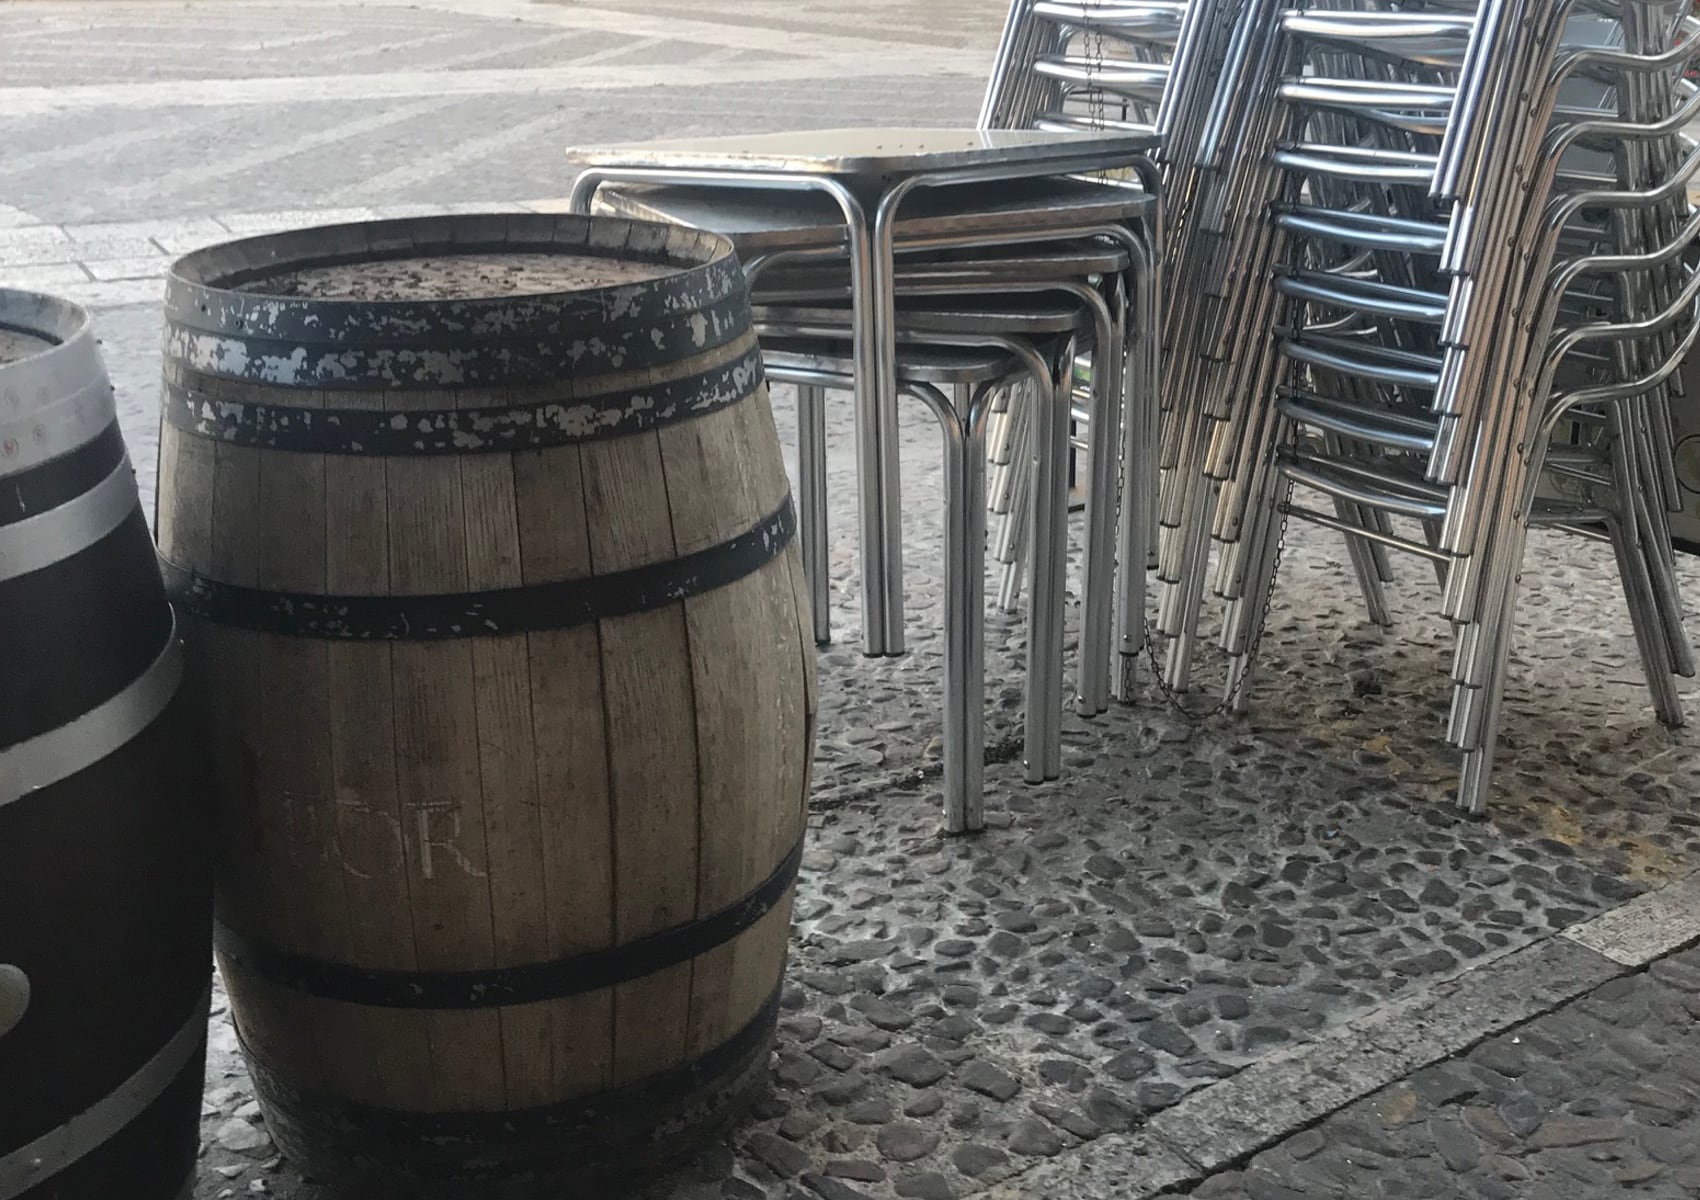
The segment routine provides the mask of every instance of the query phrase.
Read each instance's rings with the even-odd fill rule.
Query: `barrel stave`
[[[687,922],[695,917],[697,877],[697,746],[688,672],[689,646],[682,605],[669,606],[600,623],[602,685],[608,737],[610,817],[613,835],[616,942],[623,943]],[[600,575],[676,558],[658,434],[642,434],[581,446],[592,564]],[[682,1060],[690,984],[690,965],[680,964],[617,987],[614,1011],[613,1085],[619,1086]]]
[[[527,637],[472,640],[473,684],[476,696],[478,791],[486,844],[486,865],[492,914],[491,964],[505,966],[532,962],[549,942],[547,881],[536,757],[525,749],[536,744],[532,700],[532,669]],[[525,582],[513,456],[504,453],[461,457],[459,467],[466,517],[466,553],[469,577],[493,588],[518,587]],[[503,1107],[524,1108],[554,1100],[549,1049],[555,1027],[548,1005],[506,1006],[497,1012]]]
[[[797,632],[786,606],[792,602],[789,571],[783,557],[741,580],[685,601],[691,650],[690,675],[698,733],[701,848],[697,917],[706,917],[752,892],[790,854],[802,830],[802,757],[795,731],[801,724],[804,701]],[[756,403],[748,403],[660,431],[673,528],[682,550],[712,545],[776,509],[788,496],[788,482],[757,439]],[[783,942],[775,946],[771,929],[759,925],[694,962],[688,1042],[695,1053],[721,1043],[750,1021],[778,981],[772,964],[783,959]],[[775,794],[795,798],[791,805],[773,803]]]
[[[599,628],[594,625],[532,633],[526,636],[544,881],[540,895],[547,932],[542,958],[555,960],[615,945],[613,826],[608,814],[609,758]],[[515,509],[522,531],[522,573],[526,583],[593,573],[583,460],[580,446],[514,454]],[[525,1008],[547,1018],[553,1030],[548,1074],[537,1090],[512,1096],[516,1108],[526,1099],[542,1104],[605,1091],[613,1084],[613,991],[600,989]]]

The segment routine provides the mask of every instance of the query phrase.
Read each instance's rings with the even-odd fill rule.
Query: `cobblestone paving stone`
[[[1653,964],[1648,970],[1613,980],[1583,998],[1482,1044],[1465,1057],[1417,1073],[1255,1157],[1245,1170],[1215,1175],[1189,1192],[1201,1200],[1277,1200],[1288,1197],[1480,1197],[1484,1200],[1558,1200],[1569,1197],[1630,1196],[1677,1200],[1700,1192],[1700,952],[1689,950]]]

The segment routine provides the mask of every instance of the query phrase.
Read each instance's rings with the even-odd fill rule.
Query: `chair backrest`
[[[1176,50],[1186,28],[1209,3],[1190,4],[1183,0],[1013,0],[981,111],[980,124],[986,128],[1081,129],[1100,128],[1159,130]]]

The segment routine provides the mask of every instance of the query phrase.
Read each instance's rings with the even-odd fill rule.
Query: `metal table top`
[[[578,166],[611,168],[652,167],[666,169],[764,172],[859,177],[921,174],[999,165],[1031,165],[1036,171],[1049,161],[1076,161],[1086,154],[1116,161],[1155,149],[1160,141],[1153,134],[1116,131],[1052,131],[877,127],[834,129],[682,139],[570,149],[567,158]]]
[[[841,247],[847,238],[844,216],[837,204],[824,194],[753,188],[719,188],[712,192],[689,185],[612,184],[599,192],[595,210],[638,219],[663,221],[716,231],[731,238],[744,256],[765,251]],[[1059,177],[988,184],[960,185],[926,190],[906,203],[897,226],[899,241],[974,229],[987,235],[1150,219],[1156,203],[1150,193]]]

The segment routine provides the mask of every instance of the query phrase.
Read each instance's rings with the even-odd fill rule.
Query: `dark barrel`
[[[116,416],[112,393],[85,311],[50,297],[0,289],[0,1200],[168,1200],[186,1190],[196,1160],[211,968],[211,810],[195,772],[190,722],[177,692],[183,660]]]
[[[348,225],[235,242],[184,258],[169,279],[158,537],[194,680],[209,701],[222,821],[215,944],[270,1133],[309,1174],[360,1195],[509,1196],[588,1186],[666,1165],[727,1125],[765,1079],[801,845],[814,708],[813,643],[805,624],[795,523],[740,269],[725,240],[692,231],[613,218],[468,216]]]

